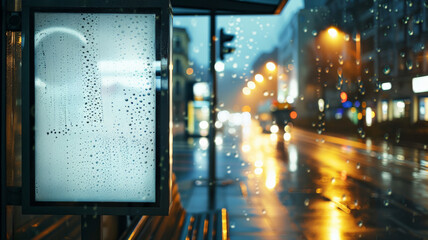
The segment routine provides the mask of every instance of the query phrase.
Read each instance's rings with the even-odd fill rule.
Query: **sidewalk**
[[[223,144],[217,146],[217,176],[220,183],[230,183],[223,185],[216,186],[216,209],[225,208],[229,211],[230,225],[230,233],[231,239],[301,239],[298,229],[289,218],[289,214],[278,198],[275,191],[267,189],[264,182],[254,174],[254,167],[246,159],[242,158],[240,140],[229,136],[224,139]],[[208,150],[205,145],[205,141],[197,138],[188,140],[174,140],[174,165],[173,169],[176,176],[182,203],[185,209],[190,212],[202,212],[208,210],[208,188],[206,181],[208,174]]]

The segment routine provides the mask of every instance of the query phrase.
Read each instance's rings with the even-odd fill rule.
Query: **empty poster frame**
[[[169,213],[171,176],[170,113],[170,69],[171,15],[168,1],[157,1],[141,3],[122,1],[110,1],[107,7],[102,1],[87,1],[82,8],[76,0],[61,4],[54,1],[43,1],[35,3],[24,1],[23,14],[23,171],[23,212],[31,214],[101,214],[124,215],[165,215]],[[141,56],[150,51],[150,36],[136,38],[145,26],[146,33],[155,33],[152,56]],[[144,164],[151,165],[146,171],[154,171],[149,181],[142,179]],[[109,44],[122,37],[123,41],[109,49]],[[83,59],[72,66],[66,63],[71,59]],[[100,36],[97,40],[89,39],[90,34]],[[144,193],[144,187],[151,191],[150,195]],[[71,49],[60,48],[62,43]],[[74,170],[77,176],[70,176]],[[116,30],[109,28],[115,24]],[[137,39],[134,43],[130,38]]]

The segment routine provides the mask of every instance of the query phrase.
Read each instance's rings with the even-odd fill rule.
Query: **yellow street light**
[[[246,87],[245,86],[242,90],[243,94],[245,95],[249,95],[251,92],[250,88]]]
[[[263,75],[259,74],[256,74],[255,76],[255,80],[260,83],[264,81],[264,79]]]
[[[247,83],[247,87],[251,89],[252,90],[256,88],[256,84],[252,81],[248,81]]]
[[[338,36],[338,32],[336,28],[332,27],[330,27],[327,31],[330,36],[330,37],[335,38]]]
[[[274,71],[276,68],[276,67],[275,63],[274,63],[270,61],[271,62],[267,62],[266,64],[266,68],[270,71]]]

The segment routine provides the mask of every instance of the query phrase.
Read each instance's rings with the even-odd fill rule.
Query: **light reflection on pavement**
[[[243,129],[241,138],[226,134],[218,148],[218,179],[233,179],[233,185],[218,187],[217,206],[227,208],[230,214],[231,232],[231,239],[422,239],[428,237],[428,171],[426,151],[399,147],[393,147],[383,143],[364,142],[332,136],[322,135],[294,128],[289,141],[283,141],[282,135],[263,134],[254,121],[251,126]],[[201,210],[206,206],[200,203],[202,190],[185,184],[186,180],[204,177],[202,169],[206,171],[206,163],[193,161],[194,166],[176,171],[178,183],[193,191],[184,191],[184,207]],[[177,158],[174,169],[187,165]],[[204,151],[201,155],[207,157]],[[202,150],[197,147],[196,152]]]

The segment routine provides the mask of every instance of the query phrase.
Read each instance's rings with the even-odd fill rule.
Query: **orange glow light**
[[[242,112],[251,112],[251,107],[247,105],[242,107]]]
[[[341,102],[343,103],[347,101],[347,96],[346,92],[341,92],[340,94]]]
[[[290,118],[292,119],[296,119],[297,117],[297,113],[294,111],[293,110],[290,114]]]
[[[193,69],[191,68],[187,68],[186,73],[188,75],[194,74],[193,73]]]

